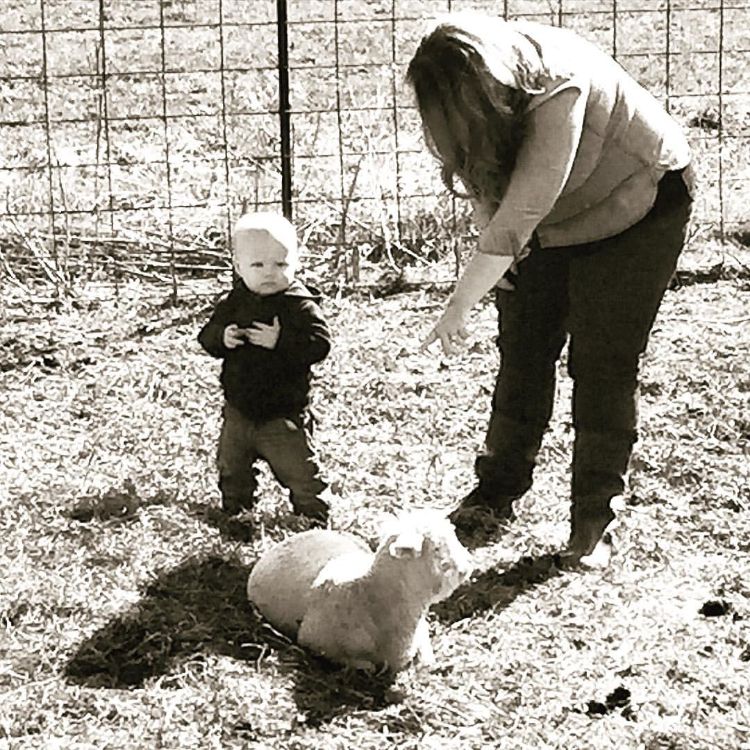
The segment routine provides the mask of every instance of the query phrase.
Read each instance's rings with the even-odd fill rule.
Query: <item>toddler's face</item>
[[[272,235],[264,230],[242,232],[235,237],[235,268],[249,290],[262,296],[270,295],[287,289],[294,279],[297,265],[297,253],[278,242]]]

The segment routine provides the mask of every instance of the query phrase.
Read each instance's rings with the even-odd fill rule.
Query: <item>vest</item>
[[[553,209],[539,224],[536,235],[542,247],[578,244],[594,241],[620,233],[644,217],[655,202],[658,182],[666,171],[685,168],[690,162],[690,149],[682,128],[666,111],[657,99],[642,87],[607,54],[569,30],[527,22],[513,22],[513,26],[535,46],[550,73],[543,92],[533,96],[528,111],[540,107],[557,92],[570,86],[578,87],[587,99],[582,133],[569,177]]]

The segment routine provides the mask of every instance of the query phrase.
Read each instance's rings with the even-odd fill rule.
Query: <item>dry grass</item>
[[[131,277],[173,281],[175,266],[219,266],[228,227],[245,206],[281,204],[277,105],[275,2],[227,2],[104,3],[100,30],[97,4],[90,0],[6,1],[0,23],[0,95],[9,105],[0,125],[0,265],[52,279],[67,287],[75,277],[117,272]],[[347,281],[356,276],[358,258],[447,247],[454,236],[467,234],[466,204],[445,199],[433,160],[425,148],[404,73],[426,18],[449,7],[446,0],[346,0],[334,28],[334,2],[312,0],[289,0],[294,216],[317,250],[335,247]],[[645,86],[668,105],[689,135],[702,181],[695,217],[706,230],[717,230],[721,216],[728,236],[741,231],[746,218],[745,194],[749,183],[747,32],[750,11],[735,3],[723,13],[717,3],[692,0],[673,4],[644,0],[618,4],[611,0],[454,0],[452,8],[472,7],[570,27],[610,51],[617,40],[618,60]],[[21,213],[11,221],[1,214]]]
[[[561,377],[557,410],[542,453],[534,490],[521,502],[518,521],[501,539],[477,550],[476,579],[434,610],[431,624],[439,665],[436,672],[407,671],[393,681],[340,672],[300,650],[251,617],[243,592],[247,574],[262,548],[299,528],[278,488],[264,474],[262,502],[255,516],[227,524],[212,510],[218,503],[213,463],[220,403],[215,363],[200,352],[195,337],[209,297],[196,295],[175,307],[161,303],[166,293],[137,284],[86,289],[76,300],[57,303],[4,287],[1,368],[5,400],[0,417],[2,624],[0,748],[380,748],[394,744],[406,748],[741,748],[750,739],[750,669],[748,423],[750,320],[746,277],[708,283],[689,283],[668,294],[643,370],[643,436],[634,462],[630,503],[617,532],[618,554],[607,573],[558,573],[548,560],[565,540],[570,437],[567,381]],[[324,304],[335,331],[336,350],[318,371],[316,390],[321,458],[340,495],[332,522],[373,539],[381,511],[428,504],[444,508],[470,487],[471,461],[481,440],[495,365],[491,305],[475,312],[473,341],[463,357],[449,360],[417,353],[415,345],[444,300],[443,292],[422,290],[384,297],[332,297]],[[686,283],[707,277],[684,271]]]
[[[749,249],[709,243],[719,215],[719,120],[723,129],[724,219],[730,224],[744,219],[747,188],[747,98],[742,59],[747,10],[725,14],[723,112],[717,94],[718,10],[672,11],[671,110],[688,129],[702,180],[695,213],[701,227],[684,259],[680,287],[668,294],[643,370],[642,437],[633,465],[631,498],[618,530],[616,559],[607,573],[557,573],[550,559],[566,538],[570,384],[561,373],[558,407],[543,449],[534,489],[520,504],[518,522],[501,538],[477,550],[478,575],[432,613],[438,671],[375,679],[336,670],[284,640],[253,617],[243,596],[246,576],[263,548],[299,528],[277,486],[265,475],[257,514],[228,523],[217,514],[214,460],[220,401],[216,364],[200,352],[194,337],[220,282],[195,280],[224,267],[227,206],[279,199],[274,114],[238,115],[275,106],[275,82],[260,70],[226,77],[227,141],[220,125],[217,75],[182,74],[200,34],[169,30],[166,90],[172,121],[165,131],[159,77],[161,49],[155,32],[107,31],[109,124],[102,121],[100,82],[76,76],[96,72],[98,33],[50,35],[50,72],[76,75],[51,82],[50,118],[88,120],[74,125],[52,122],[50,186],[44,126],[44,91],[41,73],[39,34],[5,34],[3,90],[14,125],[2,127],[3,184],[3,210],[48,210],[52,190],[57,218],[54,237],[37,216],[0,225],[0,525],[0,750],[22,748],[441,748],[750,748],[749,515]],[[473,342],[458,360],[418,354],[416,344],[444,302],[445,283],[419,287],[393,269],[415,253],[430,260],[450,258],[450,237],[469,232],[464,209],[444,197],[408,199],[437,185],[436,169],[426,153],[400,155],[401,244],[395,232],[394,107],[387,22],[342,26],[342,62],[372,62],[371,53],[384,55],[380,69],[349,69],[340,87],[342,120],[337,119],[335,79],[314,68],[295,71],[292,106],[331,111],[295,116],[295,184],[299,227],[314,249],[306,263],[329,292],[325,307],[335,330],[336,349],[317,372],[320,456],[342,499],[334,507],[333,525],[374,538],[382,511],[421,505],[446,507],[470,487],[472,459],[481,441],[496,364],[491,307],[476,310]],[[629,3],[619,14],[618,47],[629,70],[660,97],[665,93],[665,12],[642,13],[654,3]],[[331,4],[289,2],[311,25],[299,27],[294,64],[331,54],[330,29],[316,16]],[[609,14],[594,13],[612,2],[566,2],[565,22],[608,47],[613,35]],[[247,44],[247,29],[230,28],[228,66],[252,67],[273,42],[273,26],[260,26],[258,44]],[[93,24],[89,1],[46,2],[48,29]],[[158,4],[110,2],[114,25],[158,23]],[[168,22],[215,21],[216,2],[165,4]],[[8,29],[40,29],[40,5],[11,0],[5,11]],[[273,3],[225,3],[235,21],[272,20]],[[173,205],[198,205],[173,211],[174,253],[167,236],[166,173],[162,155],[169,144]],[[398,146],[419,148],[417,120],[402,108]],[[335,284],[350,284],[357,263],[375,292],[339,297]],[[512,0],[509,12],[550,15],[558,4],[543,0]],[[397,22],[397,60],[407,60],[416,23]],[[391,1],[361,0],[346,9],[363,17],[389,11]],[[452,269],[427,265],[423,276],[450,281]],[[216,47],[207,37],[201,67],[214,68]],[[422,1],[397,3],[406,15],[428,13]],[[107,144],[113,165],[111,189],[102,166]]]

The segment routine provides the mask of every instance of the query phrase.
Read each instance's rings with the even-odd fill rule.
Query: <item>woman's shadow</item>
[[[63,669],[70,681],[96,688],[130,688],[143,686],[147,680],[175,672],[175,665],[200,653],[216,653],[256,664],[271,651],[278,652],[280,669],[289,669],[294,674],[294,698],[299,711],[305,714],[308,725],[322,724],[348,709],[379,710],[402,699],[392,688],[393,676],[371,676],[342,669],[300,648],[272,628],[259,617],[246,598],[246,584],[250,568],[236,561],[211,556],[206,559],[190,559],[162,575],[150,585],[139,603],[106,625],[82,643]]]
[[[435,605],[431,610],[442,624],[450,624],[485,611],[508,606],[522,593],[548,580],[562,572],[558,554],[546,554],[537,557],[523,556],[504,572],[491,568],[483,572],[458,588],[449,598]]]

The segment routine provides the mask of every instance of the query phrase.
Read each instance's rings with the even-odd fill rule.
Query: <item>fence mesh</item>
[[[5,0],[0,16],[0,182],[0,261],[5,274],[42,274],[59,281],[108,269],[168,281],[227,267],[227,237],[232,221],[246,208],[282,209],[277,0]],[[404,80],[405,68],[427,19],[440,12],[470,8],[570,27],[609,51],[681,121],[689,133],[700,178],[695,218],[700,231],[726,238],[744,227],[750,183],[750,5],[724,0],[286,0],[291,120],[293,216],[315,259],[356,278],[359,260],[444,254],[454,238],[471,232],[466,206],[445,194],[434,161],[423,146],[418,119]]]

